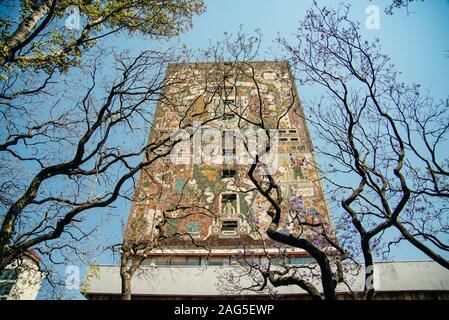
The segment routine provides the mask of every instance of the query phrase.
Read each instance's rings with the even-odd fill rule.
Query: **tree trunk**
[[[122,278],[121,284],[122,300],[131,300],[131,282],[132,276],[128,270],[126,270],[126,262],[125,265],[121,264],[121,280]]]
[[[36,9],[28,16],[22,20],[15,32],[6,40],[6,44],[8,52],[6,57],[0,55],[0,65],[4,64],[8,58],[12,58],[18,46],[25,41],[40,20],[49,12],[52,5],[52,0],[45,1]]]
[[[137,257],[130,255],[125,249],[121,254],[121,264],[120,268],[121,282],[121,286],[122,300],[132,300],[132,278],[134,274],[140,266],[143,260],[141,257]],[[131,262],[131,264],[128,263]]]

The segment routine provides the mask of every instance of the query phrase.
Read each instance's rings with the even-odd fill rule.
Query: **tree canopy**
[[[90,0],[23,0],[11,9],[10,14],[0,18],[0,64],[3,68],[2,72],[3,78],[7,77],[7,73],[15,66],[22,68],[33,67],[48,70],[55,66],[64,71],[73,65],[79,62],[79,58],[99,40],[110,35],[125,31],[129,34],[139,33],[152,37],[169,37],[178,35],[192,27],[192,17],[203,12],[205,8],[203,1],[171,0],[163,1],[147,0],[139,1],[117,0],[108,1]],[[67,19],[77,19],[68,29],[66,24]]]

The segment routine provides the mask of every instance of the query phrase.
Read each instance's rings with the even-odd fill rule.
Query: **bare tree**
[[[55,83],[43,93],[16,101],[14,106],[2,110],[1,116],[3,141],[0,149],[2,161],[2,224],[0,236],[0,270],[4,268],[32,248],[50,259],[64,250],[71,249],[76,253],[76,244],[90,236],[97,226],[96,222],[86,229],[83,220],[96,220],[91,217],[92,209],[106,208],[122,197],[128,197],[136,174],[144,167],[169,153],[176,141],[161,137],[148,142],[142,139],[151,125],[155,104],[160,98],[163,88],[178,80],[163,81],[167,61],[176,61],[176,57],[164,51],[146,51],[133,58],[124,53],[116,55],[115,75],[108,70],[107,78],[100,80],[104,71],[101,66],[102,56],[96,57],[88,70],[89,82],[79,84],[75,81],[61,89],[62,83]]]
[[[245,107],[235,104],[228,105],[229,109],[237,118],[237,128],[239,132],[237,143],[242,144],[252,160],[246,171],[252,185],[246,188],[266,203],[266,213],[269,223],[265,226],[255,219],[252,223],[253,229],[261,234],[261,239],[267,238],[272,241],[270,246],[280,246],[277,260],[285,256],[286,248],[301,248],[315,261],[309,265],[295,266],[284,263],[275,265],[271,263],[273,254],[265,253],[268,263],[254,262],[251,256],[243,257],[249,270],[245,275],[251,276],[255,282],[253,286],[240,288],[239,292],[248,291],[270,290],[268,283],[272,286],[297,285],[315,299],[323,299],[317,283],[323,288],[324,299],[336,299],[335,289],[338,283],[344,282],[342,263],[349,255],[339,246],[325,211],[320,213],[312,221],[307,216],[305,208],[290,203],[290,195],[281,187],[282,173],[270,171],[271,162],[264,159],[272,153],[277,154],[279,150],[273,148],[272,140],[278,140],[277,132],[286,116],[303,118],[302,107],[296,92],[295,84],[287,81],[288,92],[285,99],[276,106],[277,114],[268,113],[268,94],[276,94],[265,82],[252,61],[258,52],[262,35],[250,37],[241,31],[234,38],[229,34],[223,43],[212,51],[221,56],[226,55],[232,62],[234,76],[230,81],[238,88],[237,80],[242,78],[254,88],[251,99]],[[260,131],[268,142],[255,150],[250,145],[248,136],[243,133],[249,128]],[[301,155],[314,151],[308,137],[307,128],[301,126],[305,140]],[[316,187],[320,189],[319,178],[313,173],[306,179],[317,182]],[[284,71],[290,79],[289,66],[284,62]],[[284,232],[286,223],[294,229],[289,233]],[[314,160],[310,158],[310,165],[316,167]],[[235,280],[235,273],[230,276]]]
[[[174,157],[185,157],[181,150],[171,149],[169,154],[143,168],[132,200],[133,204],[123,242],[120,246],[120,253],[121,257],[120,268],[122,283],[122,299],[130,300],[132,296],[131,280],[134,275],[155,250],[164,249],[164,243],[173,239],[201,248],[208,249],[203,244],[199,243],[187,232],[178,232],[171,233],[169,229],[174,220],[178,221],[193,215],[199,215],[214,217],[217,213],[206,204],[206,191],[199,189],[190,189],[188,179],[182,187],[182,192],[175,197],[169,196],[173,191],[172,186],[179,166],[174,165]],[[170,141],[187,141],[190,149],[190,140],[197,131],[219,119],[223,116],[219,106],[216,102],[222,98],[222,84],[227,75],[223,70],[215,70],[209,73],[207,69],[199,76],[196,62],[189,64],[185,62],[180,68],[175,64],[169,66],[166,77],[166,82],[171,83],[175,77],[183,80],[174,85],[165,87],[158,105],[158,110],[153,121],[151,134],[149,138],[150,142],[164,137]],[[173,203],[160,203],[156,206],[154,199],[163,199],[173,201]],[[188,153],[187,158],[189,164],[193,156]]]
[[[429,94],[422,94],[419,85],[407,85],[398,81],[398,74],[386,55],[381,52],[379,41],[369,42],[363,40],[359,32],[359,26],[348,18],[349,7],[342,5],[336,10],[321,8],[316,5],[309,11],[297,32],[295,45],[284,39],[278,39],[297,74],[300,83],[321,86],[326,94],[318,104],[309,105],[307,119],[314,127],[321,143],[317,149],[320,155],[328,159],[329,170],[323,170],[324,178],[333,186],[335,202],[345,192],[340,204],[344,211],[339,226],[347,227],[352,224],[353,235],[340,235],[351,242],[356,238],[367,271],[366,280],[371,276],[375,253],[373,246],[386,253],[392,244],[406,241],[444,267],[449,267],[444,255],[448,248],[446,240],[448,228],[447,213],[448,168],[445,147],[448,128],[448,99],[436,103]],[[375,290],[365,285],[365,298],[372,298]],[[386,230],[394,230],[395,238]]]
[[[335,287],[341,282],[351,292],[351,288],[344,278],[350,267],[347,262],[358,264],[361,259],[365,276],[364,291],[351,293],[354,298],[373,299],[375,292],[372,284],[374,260],[387,257],[393,245],[406,241],[444,267],[449,267],[444,255],[447,250],[446,238],[448,229],[446,195],[448,189],[446,139],[448,128],[448,99],[436,103],[429,94],[422,94],[419,85],[407,85],[398,81],[398,75],[387,56],[381,52],[378,39],[371,44],[360,37],[358,26],[348,18],[349,7],[342,5],[338,11],[314,6],[308,13],[297,33],[297,44],[293,45],[283,39],[278,40],[286,51],[286,55],[298,76],[301,85],[313,84],[324,88],[325,95],[319,103],[308,105],[308,122],[314,127],[319,138],[318,153],[328,161],[329,169],[321,170],[323,179],[332,186],[334,204],[339,202],[336,228],[341,241],[339,242],[323,223],[311,223],[305,220],[302,212],[285,211],[286,198],[277,177],[267,172],[260,160],[270,149],[263,149],[256,155],[248,175],[259,193],[271,204],[268,212],[271,222],[265,233],[277,242],[304,249],[317,262],[309,266],[320,279],[325,299],[336,299]],[[269,281],[273,286],[297,284],[315,299],[322,299],[321,294],[313,282],[306,279],[311,273],[297,272],[305,267],[295,268],[285,265],[281,268],[248,263],[249,267],[261,276],[250,290],[266,288]],[[239,107],[231,105],[231,110],[240,118],[239,127],[244,128],[249,123],[265,131],[270,140],[269,128],[278,128],[282,115],[273,126],[264,115],[265,97],[250,61],[237,59],[236,68],[257,87],[256,98],[252,105],[260,113],[256,119],[250,118]],[[315,230],[322,242],[318,244],[295,234],[279,233],[281,221],[286,214],[293,214],[298,224]],[[240,42],[229,47],[236,53],[256,47],[255,43],[245,46]],[[302,119],[306,118],[293,94],[291,107]]]
[[[328,299],[336,299],[335,286],[342,280],[342,269],[340,261],[345,258],[346,253],[338,246],[328,221],[325,218],[325,214],[316,221],[307,220],[301,211],[291,209],[287,212],[281,189],[276,181],[277,177],[270,174],[259,174],[264,170],[260,160],[268,150],[264,149],[256,154],[251,165],[244,168],[248,169],[249,185],[241,182],[236,184],[237,189],[251,194],[267,205],[267,214],[271,220],[267,228],[260,230],[261,226],[253,223],[253,232],[264,233],[273,241],[285,246],[301,248],[317,261],[317,266],[307,268],[320,270],[320,280],[324,289],[324,296]],[[215,64],[217,68],[213,73],[223,74],[221,67],[228,71],[219,82],[213,81],[204,87],[216,88],[216,85],[223,87],[224,91],[231,86],[237,88],[234,92],[236,96],[233,103],[228,101],[231,97],[227,94],[218,97],[224,108],[217,117],[209,120],[221,120],[231,114],[236,116],[237,129],[243,130],[249,127],[262,130],[270,140],[269,129],[280,129],[280,124],[286,114],[299,107],[299,101],[296,96],[293,83],[290,84],[290,97],[279,115],[274,122],[266,118],[267,101],[266,94],[262,92],[260,80],[251,62],[258,50],[260,37],[247,37],[244,33],[239,33],[236,40],[231,41],[230,36],[225,38],[224,47],[220,44],[206,52],[213,61],[227,61]],[[152,209],[146,217],[147,223],[141,223],[137,229],[135,216],[130,221],[131,228],[127,231],[132,233],[125,236],[125,243],[122,247],[122,298],[130,299],[131,295],[129,282],[149,253],[161,244],[161,239],[165,236],[162,231],[164,222],[169,216],[167,211],[162,210],[156,218],[157,211]],[[263,289],[268,281],[275,286],[290,284],[298,285],[317,299],[321,299],[319,289],[311,282],[296,274],[298,270],[305,267],[291,268],[286,266],[283,271],[274,269],[269,267],[260,270],[265,280],[259,289]],[[250,101],[246,106],[236,105],[238,88],[237,79],[244,79],[245,83],[251,83],[252,92]],[[313,229],[314,236],[307,238],[302,232],[286,235],[281,229],[281,219],[283,225],[288,214],[292,216],[297,229]],[[181,197],[183,205],[175,207],[175,211],[183,212],[179,217],[183,218],[188,215],[190,209],[198,210],[201,206]],[[155,163],[147,170],[151,172],[161,172],[160,168]],[[203,89],[193,95],[196,97],[208,96]],[[219,215],[219,209],[215,208],[209,212],[215,216]],[[249,152],[248,141],[244,138],[241,142]],[[158,208],[163,208],[163,204],[154,205]],[[141,195],[140,190],[136,190],[137,196]],[[213,97],[219,90],[214,89]],[[216,115],[216,109],[211,111]],[[147,193],[146,197],[153,197]]]
[[[15,1],[14,8],[2,13],[0,31],[2,35],[0,59],[0,65],[7,76],[9,70],[18,66],[22,68],[34,68],[47,70],[56,67],[64,71],[80,62],[80,57],[102,39],[111,35],[126,32],[130,34],[136,33],[153,38],[160,37],[170,37],[179,34],[192,27],[192,17],[203,12],[205,8],[203,1],[193,1],[177,0],[168,2],[151,0],[139,1],[102,1],[75,3],[71,1],[59,0],[36,0],[34,1]]]
[[[316,6],[308,12],[297,34],[298,45],[293,45],[282,39],[277,40],[286,50],[288,59],[302,85],[311,84],[322,86],[326,94],[318,104],[309,105],[304,114],[292,82],[289,103],[286,110],[311,123],[320,139],[316,149],[321,156],[328,159],[329,168],[308,179],[323,180],[332,186],[334,195],[331,199],[335,210],[338,239],[325,219],[307,220],[303,208],[293,208],[276,174],[271,174],[261,160],[271,150],[264,148],[257,151],[247,174],[253,184],[249,189],[268,204],[266,212],[270,219],[267,228],[254,220],[254,230],[263,231],[273,242],[305,250],[314,262],[306,266],[258,264],[246,259],[256,284],[244,290],[264,290],[270,286],[297,285],[315,299],[337,299],[336,289],[338,285],[346,286],[350,293],[352,288],[345,278],[351,265],[361,263],[365,274],[365,283],[361,292],[352,292],[354,298],[373,299],[375,292],[371,282],[374,260],[386,256],[393,245],[406,241],[446,268],[448,263],[440,252],[448,250],[444,241],[447,231],[447,162],[443,147],[447,130],[447,100],[435,104],[429,95],[423,97],[417,85],[408,86],[398,82],[397,75],[387,56],[381,53],[378,41],[371,43],[363,41],[358,31],[358,26],[347,17],[349,7],[343,6],[337,11]],[[286,114],[280,114],[273,123],[266,115],[267,103],[266,94],[251,62],[258,50],[260,37],[248,39],[240,32],[233,43],[227,38],[224,43],[207,51],[214,61],[225,61],[232,75],[239,74],[255,88],[251,101],[244,107],[235,103],[228,103],[224,112],[234,114],[238,120],[238,128],[242,130],[251,127],[263,130],[269,142],[272,137],[269,129],[278,129]],[[141,252],[148,253],[158,245],[167,216],[165,212],[160,215],[155,233],[157,241],[144,245]],[[290,216],[299,230],[312,230],[315,237],[307,238],[305,232],[287,233],[281,228],[286,216]],[[177,210],[186,210],[195,206],[183,203]],[[232,76],[226,79],[224,87],[236,80]],[[134,272],[145,258],[144,253],[135,268],[128,271]],[[243,135],[242,143],[249,152],[247,141]],[[127,262],[121,267],[135,265]],[[309,164],[320,170],[313,161]],[[130,292],[126,290],[126,298],[130,298]],[[310,144],[308,151],[314,150]]]
[[[311,222],[306,219],[303,211],[292,208],[285,210],[286,195],[283,191],[276,175],[271,173],[266,164],[260,160],[270,151],[272,135],[270,129],[280,129],[280,123],[290,110],[294,109],[300,111],[299,101],[294,91],[294,85],[291,83],[291,99],[290,103],[277,119],[276,124],[268,124],[263,114],[262,110],[267,108],[264,97],[259,86],[255,71],[250,62],[242,63],[240,70],[255,84],[259,103],[255,105],[259,111],[259,117],[251,120],[252,125],[264,131],[268,141],[267,148],[260,148],[255,155],[253,163],[248,171],[248,175],[258,192],[270,204],[267,213],[271,220],[270,224],[265,231],[269,238],[279,243],[305,250],[316,262],[316,266],[296,267],[285,265],[281,268],[272,268],[270,262],[266,267],[248,264],[253,268],[257,268],[264,280],[258,289],[264,290],[268,281],[275,287],[283,285],[296,285],[303,289],[315,299],[321,299],[321,295],[318,289],[312,282],[305,279],[298,270],[306,268],[310,270],[319,268],[324,297],[329,300],[336,299],[335,289],[337,284],[343,281],[343,277],[341,265],[341,260],[346,259],[346,253],[338,244],[325,219]],[[285,221],[287,215],[293,217],[292,223],[302,231],[298,233],[294,232],[287,234],[281,230],[281,223]],[[305,228],[314,230],[314,238],[306,238],[303,233]],[[245,114],[239,113],[240,119],[246,120]],[[248,152],[247,141],[243,140]],[[242,129],[242,122],[238,123]]]
[[[398,9],[405,8],[406,12],[409,13],[410,13],[410,5],[415,1],[413,0],[392,0],[391,4],[390,4],[385,8],[385,12],[388,14],[394,14],[394,11]],[[416,0],[417,3],[418,0]],[[420,0],[423,1],[425,0]]]
[[[192,28],[192,16],[203,13],[206,7],[202,1],[110,1],[82,2],[51,0],[33,1],[4,1],[0,5],[3,10],[0,19],[0,91],[1,135],[0,156],[2,160],[0,193],[2,229],[0,235],[0,271],[21,253],[33,248],[49,260],[40,262],[42,267],[62,263],[67,264],[74,253],[80,259],[96,251],[88,241],[94,242],[97,228],[101,224],[90,214],[83,214],[87,210],[103,208],[102,221],[110,219],[107,208],[132,190],[133,177],[140,169],[141,158],[146,152],[155,153],[147,159],[152,162],[160,150],[170,147],[172,142],[158,140],[150,145],[140,139],[149,129],[154,105],[162,92],[164,68],[168,61],[174,62],[177,58],[172,54],[177,49],[145,51],[133,60],[129,53],[123,52],[114,58],[110,48],[102,48],[102,40],[111,36],[136,35],[153,40],[172,37]]]

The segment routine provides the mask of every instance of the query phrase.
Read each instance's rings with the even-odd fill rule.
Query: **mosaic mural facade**
[[[279,231],[312,239],[316,236],[313,230],[297,222],[322,223],[330,230],[332,225],[317,172],[314,152],[292,75],[286,62],[252,62],[247,63],[220,63],[174,64],[169,66],[166,77],[167,87],[156,111],[150,141],[156,141],[172,134],[178,128],[185,128],[190,142],[175,146],[177,158],[164,157],[142,172],[136,188],[127,230],[127,238],[139,241],[151,238],[156,224],[161,224],[163,239],[159,241],[160,248],[182,249],[203,247],[212,250],[272,246],[276,245],[267,238],[265,231],[270,220],[266,212],[271,205],[257,190],[247,174],[253,159],[248,153],[246,141],[241,135],[241,131],[260,129],[260,123],[267,129],[276,129],[271,143],[275,146],[268,151],[276,155],[276,169],[273,176],[281,187],[283,199],[282,206],[282,223]]]

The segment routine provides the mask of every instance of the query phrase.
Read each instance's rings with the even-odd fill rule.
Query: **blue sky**
[[[449,27],[449,1],[438,0],[413,3],[410,15],[404,10],[397,10],[394,15],[385,15],[384,10],[389,1],[353,1],[350,16],[354,20],[360,22],[362,35],[369,40],[379,36],[384,52],[391,56],[393,62],[401,72],[401,80],[408,82],[418,82],[431,91],[435,97],[442,98],[448,94],[449,82],[449,59],[444,51],[449,49],[449,38],[447,34]],[[236,33],[242,25],[243,31],[251,32],[259,28],[264,35],[259,60],[272,59],[272,54],[267,52],[270,47],[275,54],[280,54],[273,41],[279,35],[287,38],[291,37],[308,8],[312,5],[313,1],[285,0],[272,1],[262,0],[228,0],[224,1],[212,0],[207,2],[207,11],[199,17],[195,17],[193,29],[171,43],[178,41],[192,48],[207,48],[209,43],[222,40],[224,32]],[[130,49],[135,52],[155,46],[164,45],[151,39],[143,40],[137,37],[130,39],[121,37],[118,43],[116,38],[109,41],[118,47]],[[366,7],[374,4],[380,7],[380,30],[370,30],[364,27],[367,16]],[[427,258],[408,245],[403,245],[400,250],[396,250],[394,258],[406,260]],[[117,219],[104,228],[103,232],[120,242],[121,232],[121,225]],[[312,87],[298,88],[301,100],[316,99],[322,92]],[[129,211],[130,204],[124,201],[117,204],[116,215],[126,218]],[[112,259],[108,252],[98,257],[97,263],[111,263]],[[319,5],[336,6],[338,1],[318,1]],[[102,237],[97,241],[106,241]]]
[[[351,17],[362,24],[362,35],[368,37],[379,37],[385,52],[391,56],[392,60],[403,73],[404,81],[419,82],[436,94],[447,95],[448,81],[449,60],[445,55],[444,51],[449,49],[449,38],[448,34],[449,26],[449,1],[437,0],[414,3],[411,7],[412,12],[408,16],[405,10],[397,10],[394,15],[385,15],[384,9],[389,1],[369,1],[360,0],[351,2]],[[296,30],[298,23],[304,16],[305,12],[312,4],[313,0],[286,0],[268,1],[238,0],[216,1],[207,1],[208,8],[207,12],[194,20],[194,30],[182,36],[181,40],[190,46],[195,46],[199,48],[207,46],[209,39],[217,40],[223,38],[223,32],[236,32],[241,24],[246,31],[260,29],[264,35],[263,42],[263,49],[273,46],[272,40],[279,34],[288,38]],[[380,6],[380,30],[369,30],[364,27],[367,15],[365,11],[367,6],[372,4]],[[339,1],[318,1],[318,5],[336,6]],[[260,59],[269,59],[271,55],[262,53]],[[308,92],[300,92],[301,96],[308,95]]]
[[[350,16],[361,23],[362,35],[368,38],[379,37],[385,53],[389,54],[393,62],[401,72],[401,80],[408,82],[417,82],[431,91],[436,98],[442,98],[448,95],[449,81],[449,56],[446,56],[445,50],[449,50],[449,37],[447,33],[449,29],[449,0],[431,0],[419,1],[411,5],[411,13],[407,14],[404,9],[396,10],[395,15],[386,15],[383,10],[390,1],[375,1],[359,0],[353,1]],[[244,31],[251,32],[259,28],[263,34],[263,39],[260,60],[269,59],[273,56],[265,51],[271,47],[275,53],[279,52],[272,41],[279,35],[288,38],[292,36],[305,12],[312,4],[313,0],[279,0],[275,1],[263,0],[207,0],[207,10],[203,15],[194,18],[194,26],[192,30],[182,35],[178,40],[189,47],[196,48],[207,48],[210,41],[222,41],[224,32],[235,33],[241,26]],[[111,219],[110,224],[104,227],[97,241],[102,242],[117,243],[121,241],[122,229],[119,216],[125,220],[129,212],[130,203],[121,201],[116,204],[117,219]],[[111,37],[105,44],[112,43],[118,47],[130,49],[135,52],[160,44],[155,40],[136,37],[128,39],[123,36],[119,38]],[[364,26],[367,15],[365,11],[367,6],[375,4],[380,7],[380,30],[368,30]],[[401,259],[424,259],[425,257],[405,245],[396,256]],[[297,87],[302,100],[315,99],[320,93],[317,89]],[[97,263],[113,263],[110,253],[106,252],[98,257]],[[338,1],[318,1],[318,5],[336,6]],[[101,215],[101,211],[89,213],[91,215]],[[102,236],[109,235],[107,240]],[[86,270],[82,265],[82,271]]]
[[[399,71],[401,80],[409,83],[413,82],[420,83],[423,88],[430,90],[435,98],[443,98],[448,95],[449,81],[449,38],[447,34],[449,27],[449,0],[441,0],[416,2],[411,5],[409,14],[405,9],[397,9],[394,15],[388,15],[383,11],[390,1],[386,0],[380,1],[359,0],[351,2],[350,18],[361,23],[361,35],[367,39],[379,38],[384,52],[389,55]],[[211,0],[207,2],[207,11],[202,15],[194,18],[194,25],[193,29],[167,44],[150,39],[132,38],[109,39],[110,43],[120,48],[126,48],[136,52],[156,46],[164,46],[179,42],[191,48],[207,48],[210,43],[222,40],[225,32],[234,34],[240,29],[250,33],[257,29],[261,30],[263,37],[259,60],[271,60],[274,56],[283,54],[272,41],[279,35],[294,40],[292,36],[305,14],[306,10],[312,6],[314,0],[280,0],[276,1],[254,0],[229,0],[225,1]],[[366,8],[370,5],[377,5],[380,10],[380,29],[367,29],[364,24],[367,17]],[[316,100],[323,92],[313,87],[304,87],[298,86],[299,94],[302,100]],[[397,251],[397,259],[422,259],[426,257],[413,249]],[[319,6],[338,6],[338,1],[318,1]],[[120,208],[120,215],[127,215],[129,204],[124,203]]]

